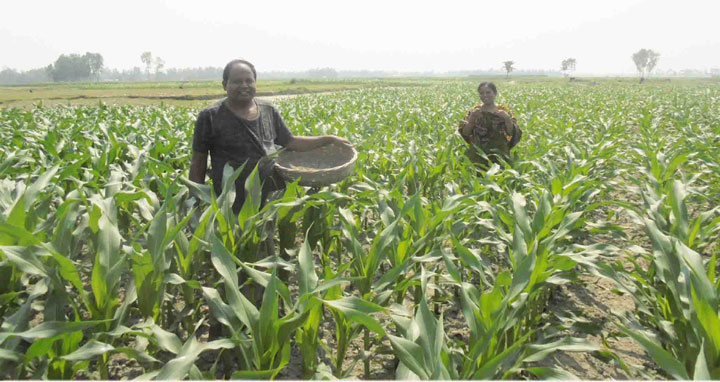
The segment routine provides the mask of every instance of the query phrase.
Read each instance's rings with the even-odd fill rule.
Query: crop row
[[[234,170],[227,167],[221,195],[186,179],[195,109],[144,107],[70,107],[0,110],[0,376],[7,378],[109,378],[136,377],[161,379],[394,377],[431,379],[572,378],[571,372],[539,362],[557,350],[590,352],[632,374],[634,370],[607,345],[590,342],[580,333],[567,337],[568,322],[556,322],[550,308],[554,289],[589,273],[614,280],[618,293],[631,293],[638,309],[634,315],[616,317],[623,333],[639,341],[669,377],[720,377],[720,320],[718,316],[717,240],[720,233],[718,157],[720,89],[695,85],[679,88],[627,85],[586,87],[546,84],[506,85],[501,100],[514,111],[525,133],[511,166],[496,166],[480,176],[464,155],[464,144],[455,131],[458,122],[476,101],[472,84],[456,82],[417,89],[373,89],[284,100],[277,105],[294,134],[337,134],[354,142],[359,153],[355,174],[342,183],[312,193],[294,183],[261,209],[260,184],[255,173],[245,182],[249,197],[237,217],[232,212]],[[605,234],[624,235],[615,218],[628,213],[647,231],[647,240],[619,247],[598,239]],[[267,238],[276,240],[278,254],[265,250]],[[292,359],[299,359],[299,370],[291,370]]]

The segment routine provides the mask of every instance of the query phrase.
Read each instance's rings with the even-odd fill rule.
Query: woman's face
[[[254,97],[256,92],[256,82],[252,70],[247,65],[240,63],[232,66],[229,72],[228,80],[224,85],[228,99],[245,102],[251,101]]]
[[[494,102],[496,95],[493,91],[489,86],[483,86],[478,89],[479,96],[481,100],[484,104],[494,104]]]

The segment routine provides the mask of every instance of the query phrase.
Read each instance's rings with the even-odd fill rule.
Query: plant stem
[[[370,341],[370,336],[368,328],[364,328],[364,379],[370,379],[370,355],[369,351],[371,346]]]

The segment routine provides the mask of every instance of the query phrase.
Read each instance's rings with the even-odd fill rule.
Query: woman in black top
[[[207,157],[209,152],[211,158],[212,170],[211,176],[216,194],[220,194],[223,168],[227,162],[235,169],[246,162],[244,170],[236,181],[236,199],[232,209],[238,213],[245,199],[244,182],[257,163],[259,166],[260,177],[263,182],[263,202],[271,190],[284,188],[284,183],[274,170],[274,163],[266,157],[276,151],[275,144],[291,151],[307,151],[333,143],[351,145],[346,139],[330,135],[310,137],[295,136],[290,132],[279,113],[271,104],[255,100],[257,75],[253,64],[243,60],[234,60],[227,64],[223,73],[223,87],[228,95],[225,99],[201,111],[196,122],[193,140],[193,151],[190,170],[190,180],[199,183],[204,183],[207,169]]]

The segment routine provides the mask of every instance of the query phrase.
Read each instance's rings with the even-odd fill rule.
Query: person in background
[[[487,169],[490,164],[488,160],[502,165],[501,159],[507,162],[511,162],[510,151],[520,140],[522,133],[515,118],[507,107],[495,104],[495,99],[498,93],[496,85],[491,82],[481,82],[478,87],[478,93],[482,104],[476,106],[468,112],[466,118],[460,122],[459,133],[470,146],[466,152],[471,161],[479,165],[480,169]]]

